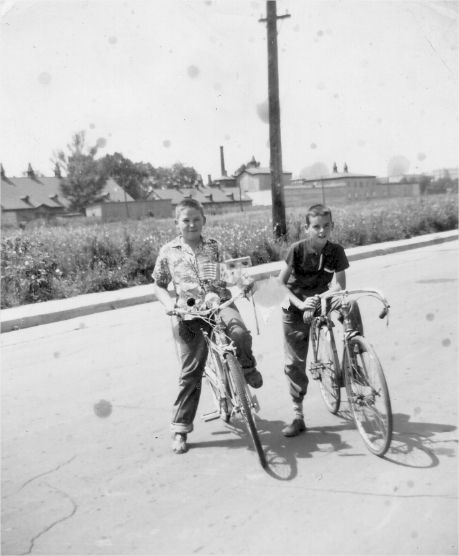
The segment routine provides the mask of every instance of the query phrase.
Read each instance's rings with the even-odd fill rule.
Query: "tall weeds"
[[[173,219],[163,220],[141,220],[106,224],[51,226],[34,227],[30,230],[4,230],[2,240],[2,290],[1,307],[5,308],[55,299],[60,299],[88,293],[114,290],[152,282],[151,275],[161,246],[178,234]],[[347,247],[397,240],[458,227],[458,206],[457,195],[440,195],[417,199],[396,199],[332,207],[335,224],[333,240]],[[253,266],[283,259],[290,244],[305,237],[305,209],[297,209],[287,214],[288,241],[278,241],[272,235],[271,210],[240,213],[208,217],[204,233],[222,242],[230,257],[250,256]]]

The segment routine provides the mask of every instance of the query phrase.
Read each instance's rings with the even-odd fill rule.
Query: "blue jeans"
[[[303,314],[298,311],[293,311],[283,310],[284,352],[285,363],[284,372],[287,378],[289,385],[289,390],[291,397],[294,402],[302,402],[307,391],[308,383],[308,378],[306,374],[306,362],[308,351],[309,336],[310,324],[303,323]],[[359,308],[356,300],[349,300],[350,310],[349,317],[353,330],[357,330],[363,336],[363,325]],[[342,323],[343,318],[340,311],[341,307],[341,299],[336,298],[328,302],[328,313],[334,310],[340,313],[339,319]],[[318,308],[315,314],[320,314],[320,308]]]
[[[171,426],[171,432],[190,433],[193,429],[193,422],[195,418],[200,398],[202,379],[208,351],[203,332],[211,333],[211,326],[200,319],[195,319],[187,321],[182,321],[173,317],[174,321],[173,327],[174,335],[182,368],[179,380],[179,392],[173,408],[173,418]],[[236,349],[236,356],[245,374],[253,370],[257,364],[252,351],[252,337],[245,325],[237,308],[233,304],[219,313],[226,325],[226,334],[234,342]]]

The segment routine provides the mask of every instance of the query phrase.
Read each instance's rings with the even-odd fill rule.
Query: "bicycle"
[[[346,301],[349,295],[362,294],[378,298],[385,305],[378,318],[383,319],[388,313],[390,307],[382,292],[372,289],[359,289],[325,293],[321,299],[320,315],[314,317],[310,329],[310,344],[312,348],[312,359],[309,369],[313,378],[318,381],[325,405],[332,414],[338,414],[341,400],[341,387],[345,388],[348,401],[356,427],[367,447],[374,454],[381,457],[389,450],[392,437],[393,420],[389,393],[383,370],[375,351],[368,340],[352,331],[347,315],[349,307]],[[341,297],[343,301],[342,310],[344,317],[343,351],[341,366],[333,332],[334,323],[327,314],[327,300],[334,297]]]
[[[188,302],[192,305],[186,309],[175,309],[173,313],[186,319],[199,318],[211,326],[211,333],[204,332],[205,340],[208,347],[208,355],[203,377],[206,378],[211,390],[216,410],[201,417],[205,421],[220,418],[228,424],[234,416],[240,415],[244,419],[263,469],[268,464],[260,441],[252,412],[258,412],[260,407],[256,396],[251,394],[244,377],[242,369],[236,357],[235,347],[225,333],[225,325],[220,315],[220,311],[239,299],[246,296],[246,288],[230,299],[221,303],[219,297],[214,293],[208,293],[200,306],[195,300]]]

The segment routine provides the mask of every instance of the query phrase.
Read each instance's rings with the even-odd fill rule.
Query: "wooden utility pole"
[[[272,208],[273,228],[277,238],[286,236],[287,230],[286,223],[283,181],[280,112],[279,89],[278,60],[277,35],[277,19],[281,19],[290,17],[290,15],[277,16],[276,2],[270,0],[266,1],[267,15],[266,19],[259,20],[267,23],[268,70],[269,127],[270,137],[270,159],[272,202]]]

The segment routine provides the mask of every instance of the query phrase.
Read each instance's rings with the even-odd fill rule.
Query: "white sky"
[[[154,166],[168,166],[177,161],[195,167],[206,183],[208,174],[220,175],[220,146],[224,146],[226,171],[230,174],[254,156],[264,166],[269,166],[269,127],[261,118],[267,98],[267,62],[266,25],[258,20],[266,15],[266,2],[245,0],[18,0],[4,0],[1,5],[1,160],[8,177],[22,175],[28,164],[47,175],[52,175],[52,152],[66,147],[75,131],[86,130],[90,145],[100,138],[107,140],[99,155],[118,151],[135,162],[149,162]],[[388,175],[388,160],[399,155],[409,161],[404,170],[414,173],[458,165],[458,1],[315,0],[277,1],[278,16],[288,12],[292,17],[278,21],[283,168],[297,175],[305,167],[321,161],[331,170],[335,161],[340,172],[346,161],[350,172]]]

